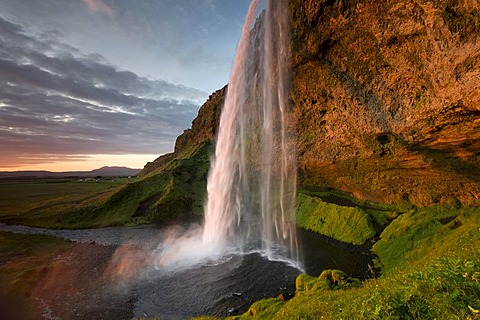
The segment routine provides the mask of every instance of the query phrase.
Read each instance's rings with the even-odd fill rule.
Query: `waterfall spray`
[[[296,174],[295,153],[287,133],[288,93],[289,76],[288,68],[289,44],[288,2],[284,0],[268,0],[265,8],[257,19],[255,14],[261,0],[253,0],[248,11],[237,51],[221,116],[215,153],[213,157],[207,184],[208,198],[205,205],[205,225],[203,239],[203,244],[219,250],[232,245],[247,249],[262,249],[272,258],[282,257],[298,259],[297,243],[294,223],[295,215]]]

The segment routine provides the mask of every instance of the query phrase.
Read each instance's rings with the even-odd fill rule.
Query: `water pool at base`
[[[83,230],[54,230],[16,226],[0,225],[0,231],[43,234],[53,235],[81,243],[91,243],[105,247],[111,247],[112,256],[105,258],[110,261],[106,266],[92,265],[85,266],[85,262],[75,260],[75,256],[69,256],[65,261],[65,270],[79,267],[77,274],[92,278],[85,282],[98,283],[92,287],[82,288],[82,281],[76,282],[78,287],[68,289],[83,292],[78,298],[86,301],[58,302],[47,307],[52,315],[66,315],[73,319],[87,319],[93,314],[103,313],[103,319],[108,319],[109,311],[103,309],[113,307],[108,305],[113,297],[121,297],[120,301],[132,301],[129,314],[125,319],[144,317],[159,317],[163,319],[183,319],[200,315],[226,316],[245,312],[253,302],[263,298],[275,297],[284,292],[293,294],[295,290],[295,279],[302,271],[287,262],[269,260],[260,252],[253,252],[242,254],[232,253],[211,259],[207,259],[185,268],[169,269],[156,268],[152,259],[159,244],[167,231],[148,226],[136,227],[118,227]],[[350,276],[365,278],[368,272],[368,257],[350,246],[326,239],[313,233],[298,228],[297,232],[302,253],[302,268],[306,273],[316,276],[326,269],[341,269]],[[106,277],[107,272],[113,269],[120,272],[117,277]],[[73,303],[79,308],[74,314],[70,314],[68,309]],[[56,279],[60,288],[64,280],[60,271]],[[90,306],[93,295],[99,301],[97,306]],[[111,319],[123,319],[117,314]]]

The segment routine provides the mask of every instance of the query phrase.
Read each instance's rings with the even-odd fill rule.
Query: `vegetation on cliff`
[[[203,204],[206,188],[206,178],[208,171],[212,143],[205,141],[199,145],[192,146],[178,154],[173,155],[171,160],[150,174],[137,179],[132,179],[115,182],[59,182],[52,184],[45,182],[18,183],[7,185],[7,196],[12,195],[16,187],[36,191],[39,187],[39,197],[32,199],[26,198],[27,193],[21,192],[13,199],[3,205],[8,211],[1,214],[3,222],[51,228],[65,228],[69,229],[99,227],[116,225],[152,223],[162,223],[175,218],[203,214]],[[21,204],[14,207],[14,203]]]
[[[369,239],[373,238],[376,234],[371,219],[367,213],[359,207],[353,206],[340,206],[335,204],[322,201],[321,198],[308,196],[300,193],[297,197],[297,225],[308,230],[314,231],[341,241],[356,244],[362,244]]]
[[[290,125],[297,138],[300,184],[297,224],[343,241],[374,244],[372,250],[377,256],[376,266],[381,267],[382,276],[363,281],[359,288],[338,286],[342,279],[325,286],[325,280],[302,275],[297,280],[297,293],[289,302],[274,297],[254,303],[248,312],[232,319],[439,319],[477,319],[480,313],[480,157],[480,83],[477,78],[480,67],[480,6],[477,1],[461,0],[384,1],[358,0],[290,0],[292,26],[293,60],[292,116]],[[332,189],[342,199],[328,198]],[[372,203],[384,203],[378,207],[368,208]]]

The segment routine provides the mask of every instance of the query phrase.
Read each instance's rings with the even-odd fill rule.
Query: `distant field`
[[[39,211],[44,211],[50,208],[56,207],[68,204],[80,203],[109,192],[124,184],[134,179],[121,178],[123,179],[92,181],[82,181],[70,179],[0,179],[0,218],[17,217],[35,213]]]

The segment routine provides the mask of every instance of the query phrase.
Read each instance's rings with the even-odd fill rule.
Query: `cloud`
[[[83,0],[86,5],[90,11],[94,12],[98,12],[106,14],[111,17],[115,16],[114,15],[114,11],[108,5],[103,2],[103,0]]]
[[[174,139],[189,126],[206,94],[198,90],[160,80],[149,79],[109,64],[103,57],[96,55],[84,56],[79,50],[60,43],[60,35],[30,35],[20,26],[0,18],[0,105],[0,158],[6,167],[6,162],[31,162],[52,159],[76,159],[87,154],[160,154],[172,150]]]

